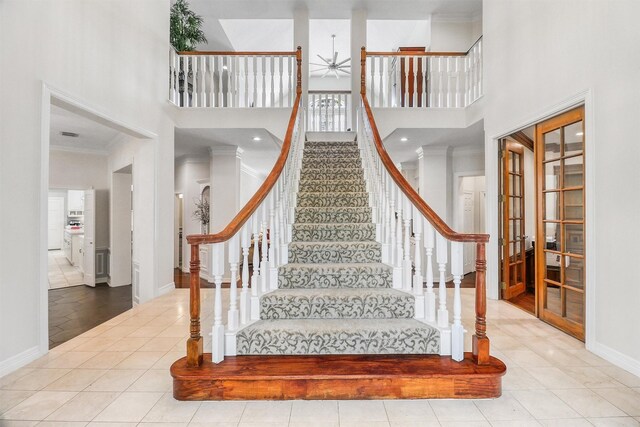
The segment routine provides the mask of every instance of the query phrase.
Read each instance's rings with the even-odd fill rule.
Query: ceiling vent
[[[59,133],[63,136],[69,137],[76,138],[80,135],[77,133],[65,131],[62,131]]]

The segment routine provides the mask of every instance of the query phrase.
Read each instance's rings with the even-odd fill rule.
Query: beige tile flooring
[[[54,289],[80,285],[84,284],[84,276],[81,270],[77,267],[71,265],[65,256],[63,251],[59,250],[48,251],[48,277],[49,289]]]
[[[209,427],[247,426],[342,426],[393,427],[431,426],[640,426],[640,378],[616,367],[589,352],[577,341],[504,302],[490,301],[488,307],[489,333],[494,353],[509,366],[503,385],[503,397],[492,400],[320,401],[177,402],[172,398],[169,365],[183,355],[188,326],[188,290],[180,289],[137,307],[57,347],[47,355],[0,380],[0,426],[154,426],[172,427],[187,426]],[[209,351],[212,304],[212,290],[203,290],[204,333]],[[472,330],[473,289],[463,289],[463,305],[467,328]],[[228,302],[228,291],[224,289],[224,301]]]

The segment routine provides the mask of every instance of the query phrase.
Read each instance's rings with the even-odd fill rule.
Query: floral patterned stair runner
[[[260,319],[237,332],[237,355],[272,354],[435,354],[439,353],[440,339],[438,330],[413,318],[415,302],[412,295],[392,288],[392,268],[381,262],[381,245],[375,241],[375,226],[372,221],[359,150],[355,141],[333,141],[329,142],[306,142],[303,157],[292,242],[289,246],[289,263],[279,268],[278,289],[262,296],[260,300]]]

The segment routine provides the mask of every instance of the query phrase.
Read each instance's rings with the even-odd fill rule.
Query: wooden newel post
[[[489,339],[486,335],[486,250],[484,241],[476,243],[476,282],[475,280],[476,293],[475,308],[476,312],[475,331],[472,342],[474,360],[479,365],[489,364],[490,358],[490,344]]]
[[[296,52],[297,74],[297,79],[296,94],[299,94],[298,95],[302,93],[302,50],[301,46],[298,46]]]
[[[366,48],[363,46],[361,49],[361,94],[364,95],[366,94]]]
[[[187,366],[192,367],[197,367],[201,365],[203,360],[203,339],[200,332],[200,275],[199,244],[191,244],[191,250],[190,273],[190,336],[187,342]]]

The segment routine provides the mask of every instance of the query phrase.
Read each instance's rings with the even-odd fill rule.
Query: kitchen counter
[[[71,235],[83,235],[84,233],[84,228],[74,229],[70,229],[65,227],[65,233],[67,233]]]

